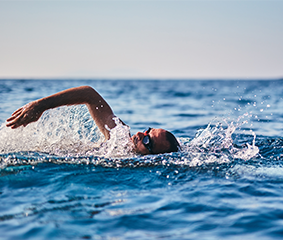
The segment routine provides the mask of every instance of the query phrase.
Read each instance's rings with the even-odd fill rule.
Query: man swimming
[[[15,111],[9,119],[8,117],[6,126],[14,129],[22,126],[26,126],[30,123],[37,121],[46,110],[66,105],[71,105],[84,104],[87,106],[90,113],[96,124],[107,140],[110,138],[110,133],[109,129],[113,129],[116,125],[114,118],[116,117],[108,104],[97,91],[95,91],[92,87],[86,86],[82,86],[65,90],[41,99],[36,100],[29,103]],[[143,155],[150,154],[157,154],[162,153],[177,152],[180,146],[173,134],[163,129],[150,128],[144,132],[138,132],[130,138],[134,145],[134,150],[138,153]]]

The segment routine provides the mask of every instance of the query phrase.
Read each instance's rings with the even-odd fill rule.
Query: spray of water
[[[3,123],[0,130],[0,149],[1,153],[17,152],[24,151],[33,151],[44,152],[61,156],[64,155],[72,155],[85,153],[91,149],[95,148],[95,142],[99,143],[103,140],[96,126],[88,115],[87,111],[82,105],[70,108],[64,107],[50,110],[44,113],[40,120],[25,127],[20,127],[16,129],[11,129],[6,127]]]
[[[172,164],[192,167],[216,163],[220,164],[229,162],[235,159],[242,159],[247,160],[253,158],[258,153],[258,149],[255,145],[255,134],[251,132],[253,139],[252,143],[245,143],[244,146],[237,146],[233,140],[232,135],[246,123],[249,116],[243,115],[233,122],[225,119],[215,124],[211,123],[204,129],[198,130],[194,139],[184,138],[179,139],[182,146],[182,151],[178,153],[142,156],[137,155],[133,153],[133,144],[130,139],[129,131],[129,127],[122,124],[117,117],[115,120],[117,126],[110,131],[110,140],[106,141],[100,132],[84,106],[75,106],[73,107],[64,107],[50,110],[44,113],[40,120],[25,127],[21,127],[13,130],[2,125],[0,129],[0,169],[10,165],[33,164],[50,161],[58,163],[81,163],[99,165],[110,167],[115,167],[130,166],[135,167],[142,166]]]
[[[183,158],[183,164],[191,166],[198,166],[203,164],[218,163],[220,164],[230,162],[234,159],[239,159],[248,160],[257,155],[259,151],[258,147],[254,145],[256,136],[254,132],[250,131],[249,134],[253,135],[253,140],[251,144],[247,142],[241,146],[236,145],[233,140],[232,136],[236,131],[240,131],[242,126],[249,122],[244,118],[251,117],[246,114],[239,117],[236,122],[230,121],[229,123],[228,119],[224,119],[220,121],[215,124],[210,123],[205,129],[199,129],[197,132],[195,137],[190,141],[187,139],[181,139],[183,151],[187,154]]]

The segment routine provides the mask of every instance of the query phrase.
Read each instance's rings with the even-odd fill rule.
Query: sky
[[[39,0],[23,1],[0,0],[0,78],[99,78],[160,79],[274,79],[283,77],[283,1],[256,1],[224,0],[220,1],[202,0],[165,1],[159,0],[105,1],[55,1],[45,1]]]

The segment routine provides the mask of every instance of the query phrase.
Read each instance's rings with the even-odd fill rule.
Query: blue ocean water
[[[282,128],[283,114],[283,80],[256,81],[232,80],[227,81],[138,80],[0,80],[0,87],[0,197],[0,227],[1,239],[240,239],[283,239],[283,169],[282,160],[283,132]],[[71,87],[89,85],[95,88],[111,105],[116,115],[129,125],[133,134],[148,127],[164,128],[174,133],[182,145],[182,151],[177,153],[142,156],[137,155],[125,150],[124,146],[127,142],[123,137],[123,130],[121,126],[113,132],[112,139],[106,144],[99,148],[102,138],[85,107],[81,106],[63,107],[46,111],[40,120],[24,128],[13,130],[7,128],[4,123],[14,110],[31,101]]]

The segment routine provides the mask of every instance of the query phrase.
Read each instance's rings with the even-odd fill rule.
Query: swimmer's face
[[[159,153],[166,152],[166,150],[170,147],[170,143],[167,141],[166,136],[166,130],[162,129],[157,129],[153,128],[143,133],[142,132],[138,132],[134,135],[131,138],[131,139],[135,146],[135,151],[143,155],[154,153]],[[147,135],[149,136],[150,142],[148,142]],[[144,137],[146,141],[144,141]]]

